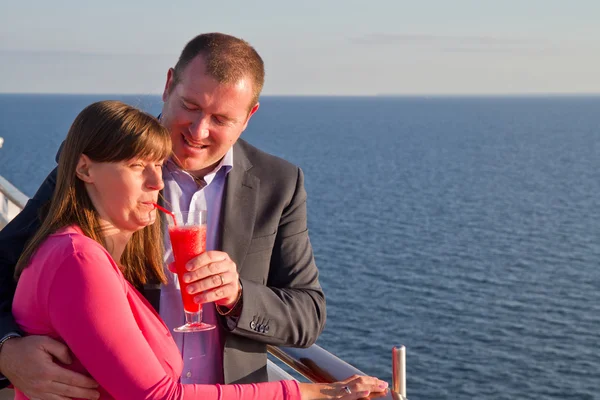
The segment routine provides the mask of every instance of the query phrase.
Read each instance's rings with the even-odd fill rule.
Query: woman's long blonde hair
[[[23,270],[29,263],[35,251],[47,237],[61,228],[71,225],[78,225],[85,235],[96,241],[106,248],[105,242],[97,213],[86,190],[84,183],[76,175],[76,167],[82,153],[95,162],[116,162],[139,158],[155,161],[164,160],[171,154],[171,142],[168,130],[162,126],[156,118],[131,106],[118,101],[100,101],[87,106],[75,119],[69,131],[59,158],[57,181],[48,212],[40,228],[27,245],[16,266],[15,277],[19,277]],[[155,223],[133,233],[120,259],[116,260],[121,266],[124,276],[134,285],[138,287],[150,281],[166,282],[163,270],[163,251],[160,218],[157,218]]]

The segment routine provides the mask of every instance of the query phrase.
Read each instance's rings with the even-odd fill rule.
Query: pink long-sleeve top
[[[65,343],[74,354],[74,363],[67,368],[92,376],[100,385],[101,399],[240,399],[257,400],[280,399],[299,400],[301,396],[297,381],[287,381],[242,385],[184,385],[178,382],[183,366],[182,358],[169,330],[143,296],[125,279],[118,266],[107,251],[95,241],[83,235],[79,227],[71,226],[51,235],[39,248],[19,279],[13,305],[13,316],[27,334],[49,336]],[[23,393],[16,391],[16,399],[26,399]]]

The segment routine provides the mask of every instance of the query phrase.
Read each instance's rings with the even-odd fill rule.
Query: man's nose
[[[204,115],[199,115],[195,121],[194,120],[190,128],[190,132],[194,140],[201,140],[207,138],[209,135],[209,120],[208,116]]]

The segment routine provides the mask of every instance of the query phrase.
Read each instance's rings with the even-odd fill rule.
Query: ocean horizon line
[[[447,93],[429,93],[385,94],[264,94],[259,97],[263,98],[533,98],[582,97],[600,97],[600,92],[584,92],[580,93],[574,92],[522,93],[489,93],[485,94],[475,93]],[[85,93],[65,92],[4,92],[0,91],[0,96],[105,96],[161,96],[163,93],[135,93],[89,92]]]

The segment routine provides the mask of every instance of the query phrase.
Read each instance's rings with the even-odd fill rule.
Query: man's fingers
[[[97,390],[88,387],[91,386],[77,387],[80,385],[66,384],[59,382],[53,382],[52,385],[52,389],[51,389],[54,394],[59,395],[61,399],[65,396],[64,398],[71,398],[84,399],[95,400],[99,398],[100,394]],[[97,386],[97,384],[92,380],[93,383]]]
[[[214,302],[219,303],[219,300],[237,297],[238,291],[238,287],[235,283],[230,283],[230,284],[218,287],[210,290],[204,291],[200,294],[194,297],[194,301],[199,304]]]
[[[201,263],[205,264],[188,272],[183,275],[183,281],[189,284],[185,287],[189,294],[199,294],[193,299],[198,303],[218,302],[216,303],[227,306],[237,299],[240,288],[239,277],[236,265],[229,257],[227,253],[216,251],[204,253],[192,260],[196,267]],[[210,259],[210,263],[206,261]]]
[[[234,282],[238,282],[239,276],[236,272],[224,271],[208,277],[195,281],[187,286],[187,290],[189,294],[194,294],[217,288],[228,285]]]
[[[50,393],[44,394],[37,397],[26,393],[27,397],[31,398],[31,400],[71,400],[70,398]]]
[[[33,335],[18,339],[12,339],[6,342],[2,350],[2,371],[14,386],[26,394],[28,398],[44,400],[71,400],[69,393],[74,393],[76,397],[87,399],[97,399],[100,394],[93,389],[97,387],[97,383],[90,378],[81,374],[66,369],[55,362],[57,360],[63,364],[70,364],[72,360],[69,350],[64,344],[48,337]],[[65,389],[64,386],[76,386],[72,389]],[[56,391],[57,386],[62,389],[62,392]]]
[[[59,361],[67,365],[71,364],[72,360],[69,349],[66,345],[62,343],[47,337],[40,337],[41,342],[40,345],[44,351],[51,355]]]
[[[193,271],[188,272],[184,274],[183,278],[185,282],[194,282],[203,280],[207,278],[215,275],[219,275],[224,273],[229,272],[237,274],[237,266],[231,259],[227,257],[226,259],[209,263],[200,268]],[[220,281],[215,281],[215,283],[220,283]],[[219,280],[219,277],[215,278]]]
[[[52,373],[55,377],[53,381],[56,383],[62,384],[68,386],[81,388],[88,389],[94,389],[98,387],[98,383],[91,378],[82,374],[63,368],[56,366]],[[71,397],[78,397],[76,396],[68,396]]]
[[[211,263],[223,261],[229,258],[227,254],[223,252],[219,251],[207,251],[194,258],[187,262],[186,267],[189,271],[194,271],[199,269]]]
[[[196,270],[185,273],[183,277],[185,282],[194,282],[199,281],[211,276],[221,274],[230,270],[231,268],[229,260],[222,260],[224,261],[214,262],[206,265]]]

